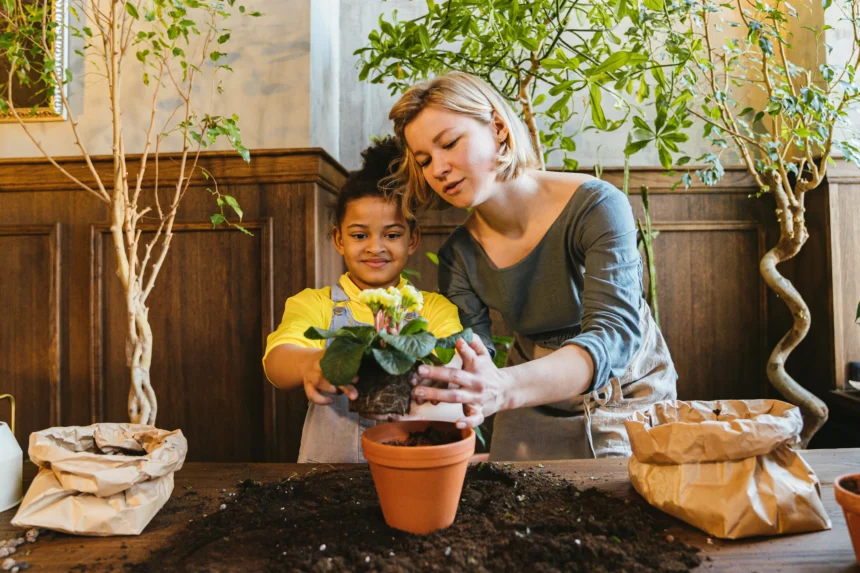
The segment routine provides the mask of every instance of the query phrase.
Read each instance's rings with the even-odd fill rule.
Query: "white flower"
[[[391,293],[390,290],[380,289],[371,289],[363,290],[359,295],[359,301],[370,307],[371,311],[375,314],[380,310],[385,309],[387,313],[392,313],[400,305],[401,299],[400,293],[395,288],[396,296]]]
[[[402,304],[404,312],[418,312],[422,310],[423,306],[423,295],[411,285],[407,284],[400,291],[402,299]]]

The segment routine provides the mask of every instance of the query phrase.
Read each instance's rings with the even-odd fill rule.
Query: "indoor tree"
[[[0,61],[7,73],[0,80],[0,112],[14,118],[27,136],[52,165],[95,200],[102,202],[110,215],[110,229],[127,311],[126,354],[130,375],[128,411],[131,422],[155,425],[158,406],[150,375],[153,346],[148,301],[173,239],[173,226],[181,203],[194,176],[211,177],[199,164],[201,151],[224,139],[248,162],[250,153],[242,144],[237,116],[213,115],[202,110],[200,82],[211,86],[212,95],[221,92],[220,74],[231,69],[222,60],[232,31],[224,25],[237,15],[260,16],[232,0],[218,1],[178,0],[71,0],[68,5],[72,20],[55,17],[65,3],[48,0],[0,0]],[[57,68],[54,54],[57,39],[70,34],[84,45],[74,53],[84,61],[88,77],[98,78],[87,89],[107,89],[107,104],[103,110],[90,110],[85,121],[95,121],[111,132],[113,168],[109,178],[97,172],[67,93],[74,78],[68,69]],[[15,94],[19,88],[35,92],[47,100],[59,95],[70,135],[86,164],[89,176],[85,182],[68,172],[50,155],[27,121],[32,109],[18,109]],[[142,154],[132,157],[125,145],[124,112],[146,108],[148,120]],[[175,181],[161,182],[158,176],[158,154],[168,140],[179,139],[179,175]],[[221,194],[214,185],[217,212],[210,217],[213,225],[226,223],[248,232],[238,224],[228,222],[225,209],[242,218],[241,208],[232,196]],[[138,86],[130,90],[124,80],[130,74],[137,76]],[[156,173],[151,189],[144,179],[149,167]],[[172,111],[165,117],[157,112],[165,106]],[[154,230],[150,239],[143,236],[144,228]]]
[[[682,118],[695,117],[704,125],[704,134],[717,150],[734,149],[755,182],[760,194],[772,195],[780,237],[760,261],[760,272],[767,285],[789,307],[793,320],[792,328],[779,340],[769,357],[766,370],[771,384],[789,401],[799,406],[803,414],[802,446],[806,446],[828,417],[826,404],[792,378],[785,369],[786,360],[808,332],[812,320],[807,305],[792,283],[778,271],[777,265],[796,256],[808,238],[805,211],[806,193],[820,187],[835,151],[860,166],[860,141],[848,115],[860,102],[855,74],[860,60],[860,0],[848,0],[832,5],[825,0],[824,9],[841,10],[841,23],[852,29],[851,51],[844,66],[831,62],[805,67],[791,61],[791,46],[823,46],[823,36],[830,26],[801,26],[814,11],[812,4],[798,4],[798,9],[783,0],[770,3],[742,0],[720,4],[705,0],[687,0],[664,5],[659,17],[670,24],[660,47],[672,61],[685,62],[681,77],[685,91],[668,112]],[[696,172],[707,185],[716,181],[723,169]],[[647,126],[643,126],[634,145],[651,139]],[[682,178],[687,187],[692,183],[689,171]],[[719,166],[719,150],[712,163]],[[683,156],[678,162],[685,163],[691,159]]]

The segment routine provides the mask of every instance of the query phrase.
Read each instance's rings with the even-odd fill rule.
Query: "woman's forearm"
[[[264,363],[265,372],[272,384],[283,390],[289,390],[303,386],[304,376],[322,357],[325,351],[321,349],[304,348],[288,344],[283,344],[271,349]]]
[[[578,345],[568,344],[546,356],[523,364],[506,368],[502,370],[508,378],[508,387],[502,409],[506,410],[547,404],[573,399],[587,390],[591,383],[594,373],[594,364],[591,355]]]

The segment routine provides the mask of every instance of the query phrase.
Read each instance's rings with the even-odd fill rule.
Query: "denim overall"
[[[489,459],[493,461],[513,461],[618,457],[629,457],[632,451],[623,421],[635,412],[646,409],[657,402],[676,399],[676,372],[667,347],[646,303],[642,301],[640,308],[641,345],[632,357],[629,365],[621,376],[612,378],[606,386],[591,393],[562,402],[501,412],[496,415]],[[531,344],[522,337],[517,335],[508,357],[507,366],[517,365],[546,356],[555,350]]]
[[[381,422],[361,417],[355,412],[349,411],[349,398],[341,393],[333,396],[334,402],[329,405],[320,405],[310,402],[304,423],[298,463],[366,463],[363,453],[360,436],[364,430]],[[372,326],[356,321],[346,304],[350,299],[338,283],[331,287],[331,297],[334,304],[329,329],[336,330],[345,326]],[[416,317],[417,313],[408,313],[404,316],[407,321]],[[326,348],[332,343],[333,339],[327,339]]]

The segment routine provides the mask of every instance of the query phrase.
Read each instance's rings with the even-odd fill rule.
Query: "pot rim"
[[[840,483],[845,479],[852,478],[860,482],[860,473],[849,473],[838,476],[833,482],[835,495],[837,501],[843,509],[855,512],[860,513],[860,494],[852,492],[843,487]]]
[[[369,428],[362,433],[362,445],[365,458],[372,463],[401,466],[415,464],[439,466],[457,463],[473,455],[476,436],[473,428],[459,429],[452,422],[421,420],[389,422]],[[461,432],[462,439],[451,443],[431,446],[415,446],[409,447],[388,445],[380,442],[378,434],[383,434],[388,429],[397,426],[403,427],[408,432],[424,429],[431,426],[441,426]]]

